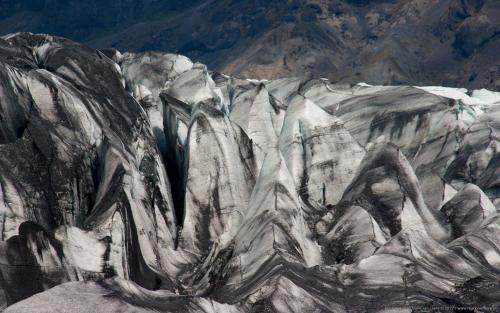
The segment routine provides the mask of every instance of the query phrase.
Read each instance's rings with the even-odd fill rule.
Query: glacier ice
[[[500,92],[429,86],[336,85],[325,79],[286,78],[274,80],[252,80],[223,75],[180,55],[151,52],[136,54],[108,50],[98,51],[62,38],[21,32],[0,38],[0,296],[5,312],[270,312],[409,312],[413,308],[484,306],[499,311],[500,279]]]

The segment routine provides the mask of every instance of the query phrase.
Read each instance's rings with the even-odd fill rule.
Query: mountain
[[[498,92],[437,87],[338,85],[324,79],[285,78],[274,80],[243,79],[214,72],[184,56],[154,52],[124,53],[111,49],[100,51],[60,37],[20,32],[0,38],[0,303],[5,312],[249,312],[412,312],[413,308],[436,311],[440,308],[499,310],[500,303],[500,216],[499,169],[500,96]]]
[[[353,84],[362,81],[379,85],[403,84],[418,85],[437,85],[500,90],[500,59],[497,52],[500,48],[500,3],[495,0],[330,0],[250,1],[214,0],[162,1],[147,0],[135,1],[75,1],[31,0],[25,1],[5,0],[0,3],[0,33],[6,34],[21,31],[41,32],[63,36],[86,43],[95,48],[114,48],[124,51],[138,52],[153,50],[182,54],[206,64],[212,69],[239,77],[271,79],[298,76],[309,78],[325,77],[332,81]]]

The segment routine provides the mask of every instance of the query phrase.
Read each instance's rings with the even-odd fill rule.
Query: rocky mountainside
[[[210,70],[182,55],[157,53],[122,53],[110,49],[99,51],[59,37],[21,33],[0,38],[0,301],[6,313],[23,312],[249,312],[413,312],[484,307],[483,312],[500,311],[500,94],[484,89],[472,90],[437,87],[338,85],[326,80],[287,78],[272,80],[241,79]]]
[[[337,0],[241,1],[223,0],[155,1],[151,0],[131,1],[94,0],[86,1],[68,0],[64,1],[44,0],[5,0],[0,2],[0,32],[6,34],[21,31],[41,32],[65,36],[99,48],[114,48],[124,51],[139,51],[154,50],[182,54],[208,65],[211,69],[242,77],[270,79],[297,76],[312,78],[324,77],[336,82],[356,83],[360,81],[381,85],[394,84],[458,86],[473,89],[488,88],[492,90],[500,90],[500,2],[496,0]]]

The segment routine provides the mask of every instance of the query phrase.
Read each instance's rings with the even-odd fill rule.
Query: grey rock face
[[[500,58],[498,52],[500,48],[500,3],[496,0],[295,0],[286,1],[246,0],[233,1],[179,0],[159,1],[153,0],[118,1],[108,0],[90,0],[83,2],[76,0],[3,0],[0,4],[0,35],[22,31],[43,32],[63,36],[101,48],[110,48],[138,52],[152,50],[179,53],[206,64],[212,69],[236,76],[273,79],[292,76],[313,77],[326,77],[336,82],[353,83],[364,81],[374,84],[397,84],[441,85],[474,88],[500,89]]]
[[[467,91],[441,87],[385,87],[362,84],[351,86],[334,85],[327,80],[280,79],[269,81],[245,80],[210,71],[205,66],[178,55],[155,53],[136,54],[94,50],[62,38],[24,33],[0,38],[0,296],[5,312],[281,312],[391,312],[412,312],[410,307],[425,308],[449,306],[460,308],[483,306],[499,311],[500,245],[498,141],[500,94],[485,90]],[[368,2],[358,1],[352,4],[362,8]]]

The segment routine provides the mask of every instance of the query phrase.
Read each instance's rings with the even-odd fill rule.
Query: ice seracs
[[[342,120],[326,112],[310,100],[298,95],[289,104],[280,134],[279,145],[281,151],[294,180],[295,185],[304,201],[309,202],[314,206],[320,205],[324,206],[336,204],[340,199],[345,189],[354,176],[365,151],[344,127]]]
[[[226,231],[233,233],[237,231],[243,217],[246,213],[249,199],[262,161],[260,148],[252,142],[238,125],[230,121],[226,115],[209,104],[200,103],[194,110],[188,136],[185,167],[187,171],[185,185],[185,215],[183,221],[182,233],[179,239],[179,246],[193,254],[195,260],[200,261],[207,255],[212,245]]]
[[[498,211],[493,204],[480,188],[472,184],[468,184],[457,193],[440,209],[446,216],[452,227],[453,234],[455,238],[459,237],[465,234],[470,233],[477,229],[489,215],[496,213]]]
[[[390,312],[406,306],[423,308],[451,305],[459,309],[486,305],[493,311],[499,311],[498,291],[500,286],[499,149],[500,109],[497,92],[484,90],[470,91],[440,87],[337,85],[325,79],[284,78],[276,80],[255,80],[228,76],[179,55],[159,53],[123,53],[110,49],[98,51],[59,37],[22,33],[0,38],[0,306],[11,312],[91,311],[224,313],[289,312]]]
[[[255,87],[239,94],[232,99],[231,108],[230,119],[240,126],[245,132],[262,150],[267,152],[271,148],[276,146],[280,132],[282,127],[285,114],[285,108],[269,94],[264,84],[260,84]]]

